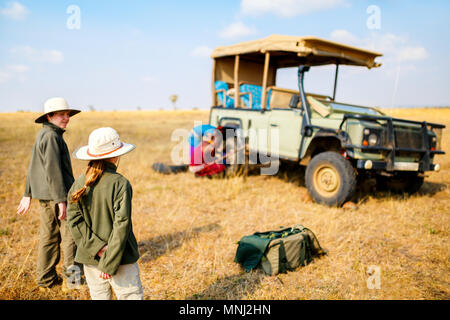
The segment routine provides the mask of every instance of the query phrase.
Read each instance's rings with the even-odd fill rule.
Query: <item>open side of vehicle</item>
[[[423,172],[432,170],[439,171],[439,164],[433,164],[435,154],[445,154],[440,148],[441,132],[444,125],[388,117],[375,108],[348,104],[335,101],[339,65],[350,65],[371,68],[381,66],[374,60],[382,54],[313,37],[296,37],[275,35],[267,38],[219,48],[213,51],[212,102],[209,124],[237,129],[244,139],[247,153],[275,154],[281,159],[293,161],[306,166],[306,185],[311,196],[316,202],[340,206],[354,194],[357,178],[376,176],[378,185],[408,192],[416,192],[423,182]],[[305,93],[303,84],[306,72],[313,66],[336,64],[333,96]],[[276,82],[277,69],[298,67],[298,91],[277,87]]]

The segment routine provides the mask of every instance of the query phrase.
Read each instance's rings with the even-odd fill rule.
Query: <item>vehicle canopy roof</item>
[[[260,63],[264,63],[264,54],[270,51],[271,63],[275,68],[295,67],[301,64],[312,66],[316,66],[332,64],[360,66],[364,66],[368,68],[378,67],[382,64],[375,62],[375,58],[383,55],[380,53],[366,50],[311,36],[297,37],[298,36],[272,35],[269,37],[257,40],[239,43],[234,45],[217,47],[210,56],[217,61],[223,58],[229,58],[238,55],[248,61],[252,61]]]

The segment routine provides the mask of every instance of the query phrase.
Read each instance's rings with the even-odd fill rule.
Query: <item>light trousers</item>
[[[111,279],[104,279],[100,278],[101,271],[94,266],[84,264],[84,272],[92,300],[112,300],[112,290],[113,290],[118,300],[143,300],[143,291],[140,277],[139,268],[137,263],[121,265],[115,275],[113,275]]]

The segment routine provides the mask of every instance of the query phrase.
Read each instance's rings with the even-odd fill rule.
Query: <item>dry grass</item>
[[[443,123],[447,126],[443,134],[443,148],[448,155],[436,157],[443,167],[440,173],[430,173],[419,193],[413,196],[395,196],[385,193],[374,192],[370,187],[361,188],[358,193],[356,210],[329,208],[312,203],[307,196],[301,170],[295,172],[283,170],[276,176],[253,175],[226,179],[196,179],[189,172],[167,176],[151,171],[151,164],[156,161],[168,161],[173,143],[169,140],[174,128],[192,128],[194,120],[208,121],[207,111],[147,112],[85,112],[73,118],[65,138],[71,151],[86,143],[92,129],[102,126],[111,126],[118,130],[123,140],[136,144],[138,148],[121,160],[119,171],[131,181],[134,190],[133,207],[134,230],[140,246],[141,258],[139,262],[146,299],[450,299],[449,259],[450,177],[450,109],[394,110],[393,116]],[[46,293],[40,293],[35,284],[35,264],[37,252],[39,217],[38,204],[33,200],[32,210],[25,216],[17,216],[15,212],[23,192],[28,163],[35,136],[40,127],[32,124],[36,114],[28,113],[0,114],[0,299],[90,299],[87,287],[66,295],[57,288]],[[313,230],[329,254],[294,272],[268,277],[257,271],[246,273],[233,261],[237,242],[242,236],[255,232],[300,223]],[[367,289],[367,268],[372,265],[379,266],[381,271],[381,289]],[[78,176],[84,169],[85,162],[73,160],[74,175]]]

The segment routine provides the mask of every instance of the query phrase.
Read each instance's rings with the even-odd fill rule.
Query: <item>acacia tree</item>
[[[173,94],[171,95],[170,95],[169,99],[172,103],[173,105],[173,109],[176,110],[176,101],[178,100],[178,96],[177,94]]]

